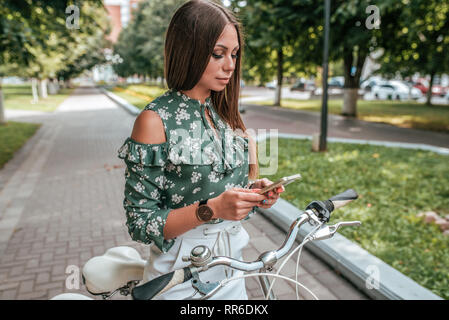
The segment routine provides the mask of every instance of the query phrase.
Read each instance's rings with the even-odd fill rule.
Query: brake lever
[[[343,227],[352,226],[360,226],[362,222],[358,221],[350,221],[348,222],[340,222],[334,225],[328,226],[326,226],[320,229],[313,235],[312,240],[323,240],[331,238],[337,232],[339,228]]]

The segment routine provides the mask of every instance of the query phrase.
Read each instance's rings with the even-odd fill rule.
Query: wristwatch
[[[211,220],[214,214],[213,210],[208,206],[207,207],[207,203],[208,199],[204,200],[199,201],[199,205],[196,210],[196,216],[200,222],[207,222]]]

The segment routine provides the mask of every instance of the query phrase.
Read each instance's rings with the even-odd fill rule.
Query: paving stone
[[[350,284],[343,278],[337,274],[334,270],[325,270],[315,275],[316,279],[327,286],[332,293],[340,299],[349,300],[354,300],[367,299],[367,297],[363,294],[354,289],[354,287]]]
[[[21,282],[19,289],[19,292],[20,294],[25,293],[32,292],[34,288],[34,280],[29,280]]]
[[[0,292],[3,291],[9,290],[10,289],[17,288],[19,286],[19,282],[13,282],[7,281],[9,282],[4,282],[1,284],[0,285]]]
[[[62,290],[64,286],[65,281],[56,281],[58,282],[53,282],[42,284],[37,284],[35,289],[37,290],[35,291],[47,291],[50,289],[58,289]]]
[[[12,300],[16,299],[17,293],[17,289],[11,289],[9,290],[5,290],[2,292],[1,293],[1,300]]]
[[[42,273],[38,274],[36,281],[37,284],[45,283],[49,281],[50,277],[50,274],[46,272],[44,273]]]
[[[326,263],[321,261],[317,258],[311,253],[307,250],[303,250],[302,254],[301,262],[302,260],[301,265],[310,273],[315,275],[321,272],[329,269],[329,268]]]
[[[19,294],[17,297],[18,300],[47,300],[48,295],[47,291],[35,291],[29,293]]]

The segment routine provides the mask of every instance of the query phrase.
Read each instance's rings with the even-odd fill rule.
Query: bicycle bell
[[[195,247],[191,250],[190,257],[183,257],[184,262],[185,261],[189,261],[190,260],[194,266],[200,267],[206,265],[212,260],[212,256],[211,251],[208,247],[203,245],[200,245]]]

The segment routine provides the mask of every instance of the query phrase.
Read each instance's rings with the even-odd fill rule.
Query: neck
[[[195,87],[190,90],[184,91],[183,89],[182,93],[183,93],[192,99],[198,100],[202,103],[200,104],[204,104],[206,99],[211,96],[211,90],[209,89],[203,89]]]

